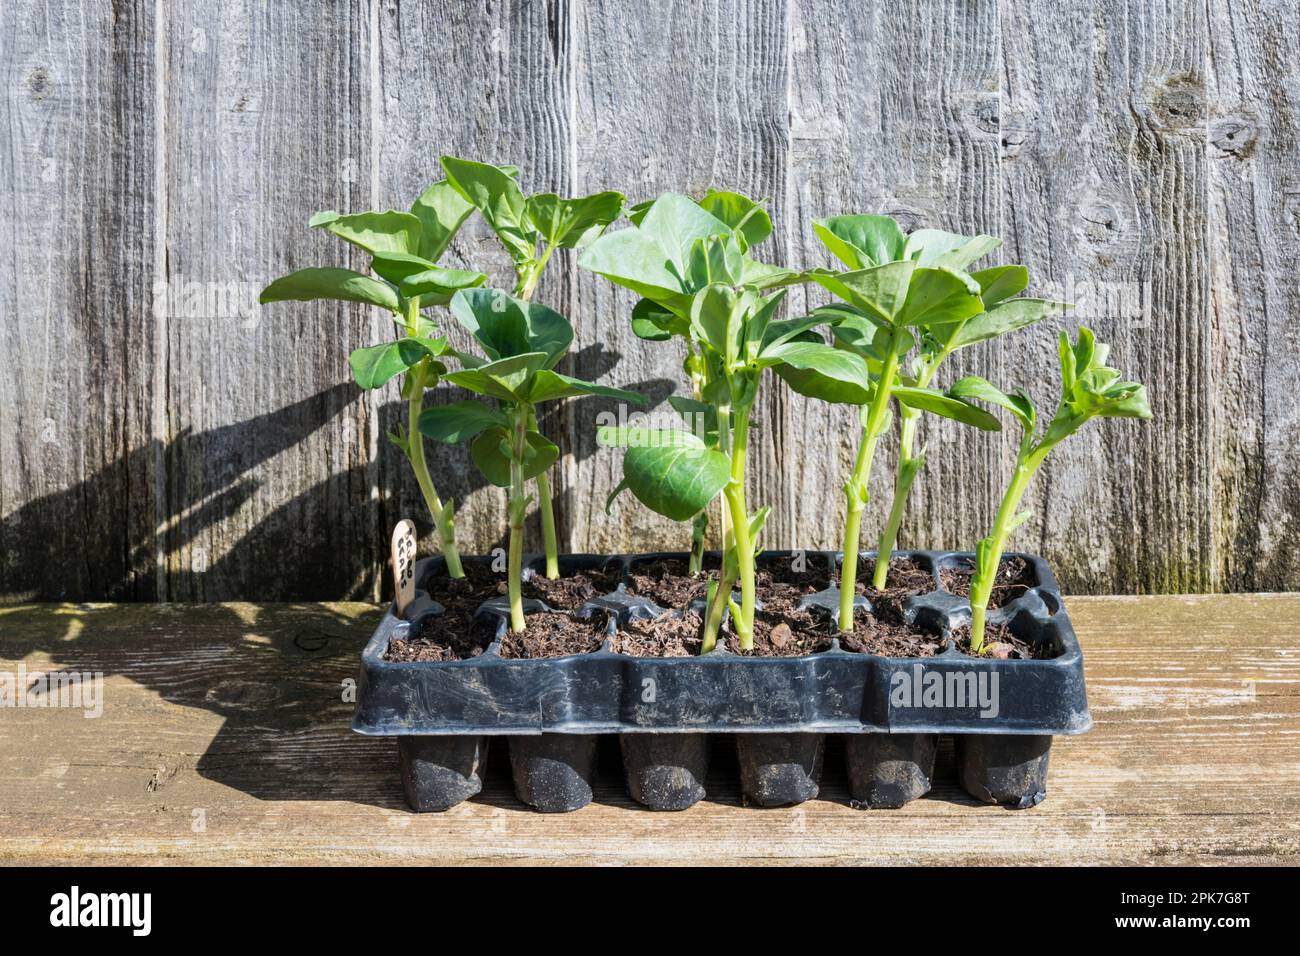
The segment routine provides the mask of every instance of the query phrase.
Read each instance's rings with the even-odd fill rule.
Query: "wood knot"
[[[1154,126],[1170,130],[1179,130],[1199,127],[1205,116],[1204,83],[1191,75],[1179,75],[1167,79],[1156,88],[1150,100],[1151,120]]]
[[[1242,116],[1231,116],[1218,119],[1210,127],[1210,142],[1222,156],[1245,159],[1253,154],[1258,136],[1258,128],[1254,117]]]
[[[38,101],[44,100],[49,94],[53,85],[49,71],[44,67],[38,66],[28,75],[27,86],[33,100]]]

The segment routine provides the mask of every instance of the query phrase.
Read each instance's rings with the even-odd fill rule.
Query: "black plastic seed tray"
[[[825,734],[843,734],[854,803],[871,807],[900,805],[929,790],[938,735],[955,735],[961,784],[978,799],[1029,807],[1043,799],[1051,736],[1089,730],[1081,653],[1052,572],[1041,558],[1019,554],[1030,564],[1036,584],[988,618],[1005,622],[1019,638],[1046,651],[1040,660],[995,660],[966,656],[949,641],[941,654],[922,658],[888,658],[846,650],[834,639],[827,650],[800,657],[750,657],[727,652],[721,645],[709,654],[686,658],[641,658],[613,652],[608,642],[597,652],[545,660],[510,660],[498,653],[507,618],[501,601],[489,601],[479,611],[495,620],[499,638],[477,659],[410,663],[384,660],[389,642],[416,635],[443,611],[434,598],[445,570],[439,557],[417,565],[418,597],[401,620],[389,609],[363,653],[355,731],[399,738],[406,795],[415,809],[443,809],[477,793],[489,737],[508,737],[517,793],[541,810],[571,810],[588,803],[598,734],[619,733],[630,794],[655,809],[681,809],[703,798],[709,734],[735,734],[745,796],[762,805],[792,804],[816,796]],[[967,552],[894,552],[930,569],[934,589],[906,601],[906,620],[945,637],[971,617],[968,601],[943,590],[939,569],[972,559]],[[626,593],[621,583],[615,592],[590,600],[575,614],[603,619],[611,634],[630,617],[680,613]],[[620,570],[684,553],[560,557],[562,575],[604,566]],[[778,572],[795,560],[837,578],[837,552],[765,552],[759,565]],[[804,599],[815,606],[836,607],[834,589]],[[550,611],[534,600],[529,613]],[[833,633],[832,615],[825,614],[827,634]]]

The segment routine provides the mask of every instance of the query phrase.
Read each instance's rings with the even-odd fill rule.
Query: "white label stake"
[[[403,615],[415,596],[414,577],[414,569],[416,558],[416,537],[414,523],[408,519],[404,519],[397,524],[394,531],[391,544],[392,565],[395,590],[396,609],[399,617]]]

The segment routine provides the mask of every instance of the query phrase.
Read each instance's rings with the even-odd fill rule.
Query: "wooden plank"
[[[777,223],[785,215],[786,155],[787,10],[785,0],[720,0],[686,16],[680,6],[630,5],[614,0],[584,0],[573,5],[571,19],[574,82],[575,192],[620,188],[636,202],[669,190],[699,196],[714,186],[772,200],[769,207]],[[691,529],[653,514],[625,494],[606,516],[605,498],[621,479],[621,455],[595,447],[596,414],[614,408],[609,402],[571,402],[565,411],[565,487],[582,490],[566,496],[564,513],[572,546],[579,551],[645,550],[657,547],[688,548]],[[652,399],[645,410],[669,423],[680,423],[665,401],[670,393],[689,394],[680,365],[685,354],[678,343],[649,344],[633,336],[628,317],[636,297],[596,276],[584,272],[573,276],[573,307],[581,342],[590,344],[577,365],[578,375],[641,391]],[[749,488],[754,509],[766,502],[778,507],[786,496],[774,463],[778,441],[784,440],[783,390],[770,384],[754,413],[759,426]],[[784,264],[789,253],[780,231],[759,250],[764,258]]]
[[[256,306],[256,295],[269,279],[298,267],[349,263],[348,247],[329,236],[307,230],[306,221],[318,209],[365,209],[369,200],[369,15],[360,3],[317,8],[244,2],[217,5],[191,2],[167,7],[163,146],[166,168],[162,237],[166,244],[165,362],[159,387],[164,407],[166,506],[165,551],[168,596],[179,599],[370,596],[385,543],[368,470],[368,408],[351,382],[346,358],[352,348],[369,342],[367,311],[335,303]]]
[[[1019,536],[1020,547],[1044,553],[1068,589],[1075,591],[1207,591],[1218,584],[1212,537],[1213,480],[1211,339],[1208,306],[1207,171],[1205,114],[1206,14],[1204,4],[1181,2],[1159,5],[1111,0],[1092,9],[1014,0],[1002,6],[1004,186],[1004,228],[1010,261],[1023,261],[1040,283],[1054,283],[1062,296],[1080,303],[1063,324],[1072,330],[1085,323],[1111,344],[1114,365],[1149,385],[1154,422],[1107,422],[1091,425],[1054,453],[1029,495],[1035,516]],[[1021,336],[1006,365],[1010,384],[1028,383],[1042,406],[1055,407],[1059,374],[1050,335]]]
[[[155,493],[153,479],[157,448],[150,445],[154,355],[151,289],[154,244],[155,28],[151,4],[114,5],[104,2],[53,6],[21,0],[0,8],[0,62],[4,79],[0,124],[7,147],[0,153],[0,197],[7,249],[0,265],[0,459],[0,601],[97,597],[149,599],[157,596],[154,568]]]
[[[381,3],[378,14],[378,101],[381,133],[377,140],[376,181],[378,204],[404,209],[430,183],[444,177],[437,159],[443,154],[520,167],[525,193],[556,191],[566,195],[570,177],[570,135],[566,91],[564,5],[510,1],[486,5]],[[482,553],[504,545],[507,526],[504,491],[488,484],[470,461],[467,446],[429,446],[428,455],[438,492],[457,501],[457,536],[464,553]],[[389,529],[402,517],[415,518],[429,550],[435,549],[432,526],[406,460],[384,440],[379,449],[385,498],[384,521]],[[452,244],[447,263],[490,273],[495,286],[510,290],[515,282],[508,257],[479,215],[474,215]],[[554,257],[534,299],[567,313],[566,253]],[[386,430],[406,415],[395,384],[384,391],[380,423]],[[479,350],[445,310],[439,309],[442,328],[458,347]],[[459,401],[472,395],[445,385],[428,396],[427,403]],[[534,517],[526,546],[541,549],[540,530]],[[555,439],[555,423],[543,416],[542,429]]]
[[[0,863],[722,863],[740,865],[779,863],[1116,864],[1295,863],[1300,852],[1300,661],[1286,623],[1300,613],[1300,595],[1235,595],[1226,597],[1072,598],[1067,602],[1085,651],[1094,730],[1087,736],[1056,740],[1046,802],[1023,813],[976,805],[957,788],[946,748],[933,794],[894,812],[860,812],[848,807],[842,760],[831,747],[820,798],[796,808],[758,811],[741,807],[733,769],[720,746],[705,801],[682,814],[639,811],[624,793],[616,751],[606,755],[593,804],[571,815],[532,814],[514,798],[500,747],[491,760],[484,794],[446,814],[410,814],[402,802],[393,742],[352,735],[343,691],[380,611],[369,605],[34,606],[0,609],[0,672],[102,671],[103,716],[88,720],[75,708],[14,708],[0,724]]]
[[[793,4],[790,109],[791,137],[790,213],[785,224],[799,265],[840,267],[811,232],[813,219],[839,214],[882,213],[897,217],[906,230],[932,226],[965,233],[1000,233],[998,62],[999,42],[997,0],[955,4],[864,5],[843,0],[801,0]],[[845,509],[841,490],[852,468],[860,431],[856,410],[790,396],[785,451],[775,458],[787,491],[773,545],[840,548]],[[972,547],[993,519],[1002,471],[997,441],[968,429],[926,415],[918,445],[929,445],[926,469],[914,487],[899,547]],[[861,546],[873,549],[891,503],[897,444],[893,435],[877,452]],[[952,359],[941,385],[973,372],[997,379],[998,355],[991,349],[973,349]],[[799,309],[828,301],[830,295],[815,286],[791,294]],[[953,489],[962,490],[955,508]]]
[[[1252,4],[1210,5],[1209,142],[1209,278],[1215,472],[1213,503],[1218,582],[1225,590],[1300,589],[1300,411],[1294,397],[1300,393],[1300,355],[1295,348],[1294,317],[1300,307],[1300,292],[1288,278],[1300,249],[1300,169],[1295,161],[1300,143],[1300,96],[1288,76],[1300,35],[1292,7],[1270,0]]]

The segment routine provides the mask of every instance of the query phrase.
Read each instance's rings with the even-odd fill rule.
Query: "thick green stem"
[[[545,554],[545,576],[552,579],[559,578],[557,540],[550,485],[546,473],[541,473],[536,478]]]
[[[916,423],[919,418],[919,411],[900,405],[900,447],[892,501],[889,516],[878,541],[877,556],[872,585],[877,591],[886,588],[890,556],[892,555],[912,484],[919,472],[924,459],[913,456]]]
[[[888,558],[896,547],[897,536],[913,482],[924,465],[924,456],[914,456],[914,449],[917,426],[921,412],[900,404],[900,446],[893,497],[888,521],[879,539],[877,550],[877,560],[873,578],[873,587],[877,590],[883,590],[887,584]],[[950,353],[946,348],[925,361],[916,383],[918,387],[927,388],[937,370]],[[883,564],[880,559],[882,555],[887,556]]]
[[[438,495],[429,471],[424,453],[424,436],[419,430],[419,419],[422,411],[425,387],[424,365],[425,359],[407,373],[413,377],[411,384],[411,396],[408,403],[408,457],[425,501],[433,519],[449,576],[453,578],[464,578],[464,573],[455,540],[455,530],[453,509],[450,505],[444,506]]]
[[[509,530],[507,581],[511,620],[511,630],[517,634],[525,629],[521,590],[524,517],[528,504],[523,477],[523,461],[526,448],[528,425],[528,412],[523,408],[513,411],[510,472],[510,492],[508,504]]]
[[[706,612],[704,634],[700,651],[701,655],[714,650],[723,614],[737,578],[735,566],[725,561],[720,581],[714,582],[717,588],[711,593]]]
[[[745,490],[745,477],[749,424],[749,408],[742,408],[736,413],[732,439],[731,480],[723,491],[732,523],[742,601],[740,620],[733,622],[741,650],[752,650],[754,618],[756,605],[755,584],[755,547],[751,536]]]
[[[692,543],[688,566],[688,574],[694,574],[701,572],[708,525],[708,514],[706,509],[696,516],[693,522]]]
[[[545,577],[553,579],[560,577],[558,567],[558,549],[551,490],[548,475],[544,472],[536,476],[538,492],[538,507],[541,518],[546,563],[545,568]],[[534,431],[538,430],[535,411],[529,413],[529,427]]]
[[[1042,457],[1026,457],[1022,450],[1013,478],[1004,495],[989,536],[980,542],[975,573],[972,579],[970,599],[972,610],[971,639],[971,652],[978,655],[984,650],[985,638],[986,610],[997,575],[1004,547],[1022,499]]]
[[[516,296],[524,300],[529,300],[532,295],[548,261],[554,250],[553,245],[547,244],[542,252],[541,256],[526,266],[519,275]]]
[[[867,499],[867,484],[876,447],[884,429],[898,364],[898,342],[905,329],[896,328],[890,336],[887,351],[863,428],[853,471],[844,489],[847,509],[840,582],[840,608],[838,626],[841,631],[851,631],[853,627],[853,606],[855,594],[860,536],[861,514]]]

